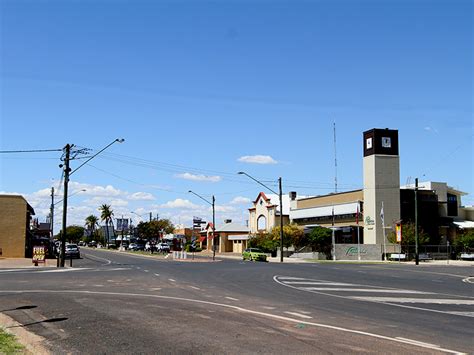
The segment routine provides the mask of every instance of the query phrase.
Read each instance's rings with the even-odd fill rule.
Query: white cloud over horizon
[[[129,201],[130,200],[137,201],[152,201],[156,199],[151,193],[141,192],[137,192],[128,196]]]
[[[194,181],[209,182],[215,183],[220,181],[223,179],[219,176],[210,176],[199,174],[193,174],[189,173],[185,173],[173,175],[176,177],[182,179]]]
[[[250,156],[243,156],[237,159],[240,162],[252,164],[277,164],[278,162],[270,156],[268,155],[252,155]]]
[[[248,204],[251,202],[251,199],[246,197],[240,196],[236,196],[230,203],[231,205],[235,205]]]
[[[173,209],[187,209],[196,210],[200,208],[200,206],[195,204],[194,204],[188,200],[179,198],[176,199],[172,201],[168,201],[167,203],[157,206],[158,208]]]

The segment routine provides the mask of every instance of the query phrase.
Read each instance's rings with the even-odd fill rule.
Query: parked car
[[[245,249],[242,255],[243,256],[243,260],[256,261],[267,261],[267,255],[261,250],[257,248],[249,248]]]
[[[133,251],[144,250],[144,246],[136,243],[130,243],[128,247],[128,250]]]
[[[80,258],[80,250],[77,244],[66,244],[65,250],[65,254],[66,258]]]
[[[170,246],[166,243],[162,242],[157,245],[157,250],[160,252],[166,252],[166,253],[170,252]]]

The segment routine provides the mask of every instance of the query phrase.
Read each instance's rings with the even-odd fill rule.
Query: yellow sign
[[[402,240],[402,228],[401,224],[397,224],[396,227],[396,240],[397,242],[401,242]]]
[[[45,263],[46,253],[46,251],[45,246],[37,246],[33,247],[33,253],[32,262],[36,264],[39,263]]]

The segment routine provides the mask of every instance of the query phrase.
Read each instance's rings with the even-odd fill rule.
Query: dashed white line
[[[193,286],[188,286],[191,288],[197,290],[202,290],[200,288]]]
[[[238,301],[240,300],[235,298],[229,297],[224,297],[227,299],[234,301]]]
[[[142,270],[147,273],[150,271],[148,270]]]
[[[167,279],[171,282],[176,282],[176,280],[172,279]]]
[[[309,316],[302,314],[294,312],[290,312],[286,311],[283,313],[298,317],[305,319],[313,319],[311,318],[313,317]]]
[[[156,273],[154,275],[158,277],[161,275]]]

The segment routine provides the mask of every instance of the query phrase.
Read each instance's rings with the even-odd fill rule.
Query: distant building
[[[387,129],[372,129],[363,133],[363,189],[311,197],[297,197],[296,192],[290,192],[290,196],[284,196],[283,215],[285,224],[290,221],[304,227],[307,234],[316,226],[328,227],[334,230],[336,246],[335,250],[337,259],[352,259],[358,256],[352,251],[357,250],[358,241],[362,246],[362,259],[380,260],[383,253],[399,252],[399,246],[388,242],[388,238],[397,223],[415,222],[415,198],[414,185],[400,186],[400,165],[398,131]],[[462,207],[461,198],[467,194],[449,186],[446,182],[419,182],[418,201],[418,223],[420,228],[430,235],[432,243],[440,243],[453,242],[458,234],[474,227],[474,207]],[[279,224],[278,198],[271,199],[261,192],[249,210],[250,233],[267,232]]]
[[[24,258],[31,254],[33,240],[33,236],[30,229],[31,219],[35,213],[34,210],[22,196],[16,195],[0,195],[0,256],[10,258]]]
[[[200,243],[202,247],[206,246],[209,251],[212,251],[215,244],[216,252],[221,253],[228,252],[241,253],[246,247],[249,236],[249,227],[233,222],[229,219],[224,221],[224,224],[216,226],[215,233],[213,236],[213,227],[212,223],[208,223],[204,230],[201,233]]]
[[[280,218],[283,218],[283,223],[284,225],[289,223],[289,219],[290,201],[289,196],[285,195],[282,196],[283,208],[283,213],[281,213],[280,208],[279,196],[272,194],[267,195],[263,192],[260,192],[255,201],[253,201],[253,205],[249,210],[249,229],[251,234],[254,234],[264,232],[269,232],[276,226],[280,226]]]

